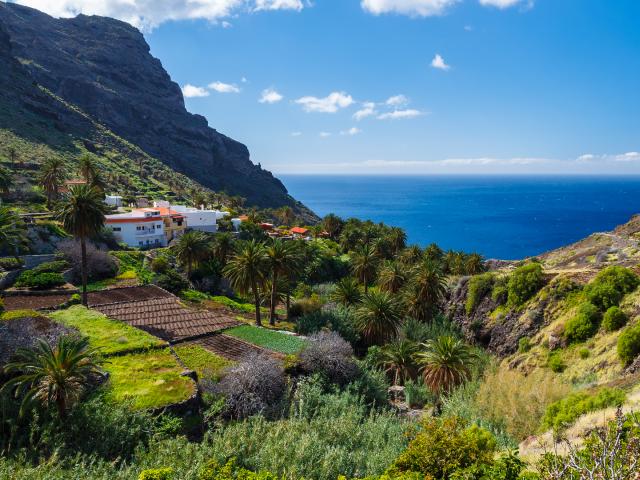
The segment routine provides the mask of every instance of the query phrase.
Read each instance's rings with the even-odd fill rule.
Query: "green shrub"
[[[162,256],[158,256],[152,260],[150,265],[153,272],[158,273],[164,273],[170,268],[169,263],[166,257]]]
[[[4,299],[0,297],[0,314],[4,313],[5,307]]]
[[[580,358],[583,359],[589,358],[590,354],[590,350],[587,348],[581,348],[578,353],[579,353]]]
[[[33,268],[32,271],[38,273],[61,273],[70,267],[69,266],[68,262],[64,260],[56,260],[58,261],[46,262],[41,264]]]
[[[492,299],[497,305],[501,306],[506,304],[508,300],[508,284],[509,280],[508,277],[503,276],[495,279],[493,289],[491,295]]]
[[[622,311],[618,306],[613,306],[608,309],[605,314],[603,320],[602,325],[605,331],[612,332],[617,330],[623,327],[628,322],[628,318],[624,311]]]
[[[15,287],[26,288],[30,288],[38,290],[43,290],[58,287],[64,285],[66,282],[61,274],[52,272],[46,273],[37,273],[32,270],[28,270],[21,273],[15,283]]]
[[[637,288],[640,282],[638,276],[630,270],[626,268],[618,266],[610,266],[600,272],[595,278],[585,289],[586,296],[591,302],[603,311],[605,311],[613,306],[618,306],[623,297]]]
[[[529,337],[521,337],[518,342],[518,352],[523,353],[530,351],[531,347],[531,341]]]
[[[531,263],[517,268],[509,277],[508,286],[508,304],[513,307],[517,307],[521,306],[536,294],[544,284],[544,279],[542,267],[539,263]]]
[[[427,404],[434,400],[433,395],[428,387],[424,383],[420,376],[417,381],[409,380],[405,383],[404,390],[406,403],[412,408],[422,408]]]
[[[0,258],[0,268],[6,270],[14,270],[22,267],[24,263],[21,258],[9,257]]]
[[[562,429],[570,425],[581,416],[587,413],[610,407],[622,405],[625,399],[625,392],[619,389],[604,387],[596,393],[579,392],[571,394],[563,399],[553,403],[548,407],[542,420],[542,429],[545,430],[551,428],[558,430]]]
[[[628,327],[622,332],[618,340],[617,349],[618,357],[624,365],[630,364],[640,353],[640,323],[633,326]]]
[[[566,323],[564,334],[568,342],[582,342],[587,340],[593,336],[598,331],[600,318],[600,313],[597,307],[590,303],[586,302],[580,305],[575,316]]]
[[[315,311],[301,316],[296,320],[295,331],[302,335],[309,335],[317,332],[330,323],[333,317],[330,313],[319,311]]]
[[[482,300],[491,292],[494,285],[494,275],[489,272],[473,276],[469,281],[469,285],[465,307],[467,315],[470,315],[477,307]]]
[[[206,293],[201,292],[197,290],[183,290],[180,294],[181,298],[187,301],[199,303],[210,298]]]
[[[184,278],[176,271],[170,269],[163,274],[159,275],[154,279],[154,283],[160,287],[170,292],[175,294],[179,294],[180,292],[189,288],[189,282]]]
[[[553,372],[558,373],[562,373],[566,369],[566,365],[559,352],[556,352],[550,355],[549,354],[547,365]]]
[[[257,473],[237,466],[235,459],[231,459],[226,464],[222,465],[214,460],[210,461],[202,470],[198,476],[199,480],[280,480],[280,477],[269,472],[263,471]]]
[[[291,317],[298,317],[319,311],[322,307],[322,302],[318,295],[313,294],[309,297],[307,297],[296,300],[290,307],[290,311],[289,312]]]
[[[152,469],[145,470],[140,473],[138,480],[170,480],[174,477],[174,472],[173,468],[169,467],[164,468]]]

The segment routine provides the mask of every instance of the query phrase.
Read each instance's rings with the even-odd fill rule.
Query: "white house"
[[[132,247],[162,247],[167,245],[167,239],[164,227],[164,222],[159,210],[149,209],[137,210],[127,213],[110,215],[106,215],[105,225],[111,230],[118,241],[123,242]]]
[[[121,207],[122,205],[122,196],[114,195],[106,195],[104,201],[105,204],[115,207]]]
[[[224,212],[217,210],[200,209],[183,205],[170,205],[169,202],[163,201],[154,201],[154,207],[159,208],[169,208],[173,211],[185,217],[188,230],[189,229],[213,233],[217,232],[217,220],[229,215],[229,212]]]

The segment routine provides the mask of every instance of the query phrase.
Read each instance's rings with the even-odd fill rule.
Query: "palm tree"
[[[398,293],[403,288],[406,283],[408,278],[408,274],[406,266],[397,261],[387,261],[380,270],[378,276],[378,284],[382,290],[394,294]]]
[[[57,344],[53,347],[43,340],[39,340],[33,349],[18,349],[15,360],[5,365],[4,371],[10,374],[15,373],[19,375],[10,380],[3,386],[2,390],[15,388],[15,398],[24,395],[21,407],[21,415],[26,407],[36,400],[48,407],[55,404],[60,418],[64,418],[68,410],[79,400],[94,376],[101,374],[96,357],[96,350],[90,348],[87,337],[67,336],[59,337]]]
[[[455,388],[470,379],[472,370],[478,359],[476,352],[461,340],[451,336],[445,335],[422,344],[423,351],[417,354],[417,357],[425,382],[439,399],[444,394],[449,393]]]
[[[27,244],[26,227],[24,221],[13,211],[7,207],[0,206],[0,251],[5,251],[14,255],[17,257],[19,250]]]
[[[58,212],[58,217],[67,231],[81,241],[82,304],[87,306],[87,266],[86,243],[87,239],[97,235],[104,227],[106,207],[102,200],[103,196],[102,192],[90,185],[77,185],[70,188],[70,191]]]
[[[322,226],[325,231],[329,234],[329,237],[333,240],[337,239],[342,229],[344,223],[341,218],[334,214],[330,213],[323,218],[322,222]]]
[[[212,250],[213,256],[219,261],[221,265],[225,266],[229,257],[233,252],[234,248],[233,242],[234,242],[232,233],[227,232],[223,232],[216,235],[213,243]]]
[[[353,253],[351,260],[351,264],[352,272],[364,286],[365,294],[368,292],[368,285],[373,279],[375,275],[378,262],[378,255],[374,247],[367,243]]]
[[[225,268],[224,273],[229,279],[234,289],[246,295],[253,291],[255,307],[255,321],[257,326],[262,326],[260,311],[260,298],[259,285],[263,283],[268,274],[268,267],[266,250],[263,243],[252,240],[241,245],[234,256],[230,259]]]
[[[467,257],[465,266],[466,274],[469,275],[476,275],[482,273],[486,270],[483,257],[477,253],[472,253]]]
[[[283,225],[291,225],[295,219],[295,215],[292,208],[289,206],[283,206],[277,213],[278,217],[281,221]]]
[[[364,339],[371,345],[381,345],[391,340],[397,336],[400,327],[402,323],[402,310],[400,306],[389,293],[373,291],[364,295],[360,304],[356,309],[355,314],[356,324]]]
[[[439,264],[429,259],[425,258],[414,268],[411,282],[407,291],[406,296],[409,312],[413,317],[419,320],[426,321],[431,320],[446,292],[446,280]]]
[[[402,228],[396,227],[392,227],[389,231],[388,235],[388,239],[395,255],[396,255],[402,250],[406,247],[406,243],[407,237],[405,232]]]
[[[88,184],[90,184],[93,182],[93,178],[97,175],[99,168],[93,156],[87,153],[83,155],[79,158],[79,170],[81,175]]]
[[[9,190],[13,183],[12,173],[9,169],[4,167],[0,167],[0,193],[4,195],[8,194]]]
[[[296,244],[292,242],[284,242],[278,239],[274,239],[266,249],[267,263],[270,273],[271,293],[269,319],[270,325],[275,325],[275,314],[277,286],[280,278],[288,278],[300,271],[302,263],[302,256]]]
[[[353,306],[360,302],[362,295],[357,280],[351,277],[345,277],[336,283],[333,291],[331,294],[331,300],[344,306]]]
[[[425,257],[433,261],[438,263],[442,261],[444,256],[444,252],[436,243],[432,243],[425,249],[424,254]]]
[[[409,379],[414,377],[416,370],[415,356],[418,350],[417,344],[409,340],[403,339],[385,345],[381,350],[381,356],[380,363],[387,373],[393,376],[394,385],[402,385]]]
[[[404,264],[408,265],[412,265],[418,262],[422,257],[423,253],[419,246],[415,245],[411,245],[403,250],[400,255],[400,259]]]
[[[211,252],[211,244],[209,238],[204,232],[198,231],[190,231],[181,236],[172,248],[177,258],[187,270],[187,278],[191,278],[193,267],[197,267],[199,263],[206,259]]]
[[[60,158],[54,157],[46,161],[42,166],[40,177],[40,181],[47,195],[47,207],[50,208],[53,200],[58,197],[60,187],[64,180],[65,175],[64,172],[64,163]]]

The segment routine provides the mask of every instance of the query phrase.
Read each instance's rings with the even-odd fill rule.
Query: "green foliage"
[[[38,273],[61,273],[70,267],[67,261],[61,260],[56,260],[58,261],[46,262],[41,264],[33,268],[32,271]]]
[[[561,352],[552,352],[548,357],[547,361],[547,365],[553,372],[558,373],[562,373],[566,369],[566,365],[562,357]]]
[[[151,261],[151,270],[156,273],[162,273],[166,272],[169,268],[169,263],[166,257],[164,256],[158,256]]]
[[[639,277],[633,272],[626,268],[618,266],[610,266],[601,271],[592,282],[589,283],[585,289],[585,293],[588,299],[595,305],[603,311],[605,311],[613,306],[617,306],[625,295],[635,290],[640,283]]]
[[[616,306],[611,306],[606,312],[603,319],[602,326],[606,332],[612,332],[618,330],[627,324],[628,320],[626,313]]]
[[[322,307],[322,302],[318,295],[313,294],[309,297],[305,297],[298,299],[291,305],[289,313],[291,317],[298,317],[320,311]]]
[[[215,302],[223,305],[228,307],[233,310],[240,312],[251,314],[255,314],[255,306],[250,303],[242,303],[225,296],[211,296],[211,300]]]
[[[316,311],[302,316],[296,320],[295,331],[302,335],[309,335],[317,332],[330,323],[333,317],[331,313],[320,311]]]
[[[404,387],[404,391],[406,403],[412,408],[422,408],[429,403],[434,402],[434,397],[429,388],[424,383],[423,379],[419,378],[415,380],[408,379]]]
[[[494,302],[499,306],[506,305],[508,301],[508,296],[509,292],[508,285],[509,281],[508,277],[504,276],[500,276],[495,279],[493,289],[491,293],[491,297]]]
[[[154,283],[160,287],[172,293],[177,294],[189,288],[190,284],[186,279],[175,270],[170,269],[161,274],[154,278]]]
[[[536,294],[542,287],[544,283],[544,279],[542,267],[539,263],[530,263],[519,267],[511,273],[508,283],[508,304],[513,307],[520,307]]]
[[[541,429],[546,430],[552,428],[556,430],[560,430],[570,425],[581,416],[587,413],[606,408],[621,405],[625,399],[625,392],[619,389],[604,387],[599,390],[595,393],[577,392],[570,395],[552,404],[548,407],[542,420]]]
[[[465,307],[467,315],[470,315],[476,308],[479,304],[493,289],[495,277],[492,273],[487,272],[482,274],[473,276],[469,281],[467,297]]]
[[[197,303],[207,300],[211,298],[208,294],[201,292],[197,290],[189,289],[191,290],[184,290],[180,292],[180,298],[186,301]]]
[[[621,334],[618,339],[617,348],[618,357],[624,365],[631,363],[640,353],[640,323],[626,328]]]
[[[226,464],[222,465],[214,460],[210,461],[202,470],[199,475],[199,480],[279,480],[278,476],[268,472],[264,471],[256,473],[246,469],[238,467],[235,459],[231,459]]]
[[[172,467],[163,467],[165,468],[150,469],[142,471],[138,477],[138,480],[171,480],[175,473]]]
[[[24,262],[21,258],[9,257],[0,258],[0,268],[6,270],[14,270],[19,268],[23,266]]]
[[[222,375],[224,370],[234,363],[209,351],[198,345],[178,345],[174,347],[175,352],[187,368],[196,372],[200,380],[207,380],[218,381]]]
[[[59,310],[49,315],[55,321],[78,330],[82,335],[87,336],[93,348],[99,348],[102,354],[107,355],[120,354],[164,346],[165,342],[141,330],[120,321],[113,320],[98,312],[79,305],[75,305],[65,310]]]
[[[589,358],[589,357],[591,353],[589,349],[584,347],[580,349],[578,353],[579,353],[580,358],[583,359]]]
[[[518,341],[518,352],[520,353],[524,353],[528,352],[531,348],[531,341],[529,337],[521,337]]]
[[[588,302],[583,302],[578,308],[576,315],[567,322],[565,326],[564,337],[570,342],[582,342],[587,340],[597,333],[599,326],[601,316],[600,312],[596,306]]]
[[[431,418],[423,421],[421,430],[411,442],[405,451],[400,455],[389,469],[389,473],[404,472],[417,472],[429,478],[446,480],[452,478],[453,472],[473,466],[491,465],[497,445],[494,437],[488,431],[476,426],[467,427],[462,420],[455,418],[436,419]]]
[[[52,272],[42,273],[38,273],[33,270],[28,270],[21,273],[15,282],[15,286],[21,288],[31,288],[37,290],[43,290],[55,288],[64,285],[66,282],[61,274]]]
[[[299,352],[307,344],[304,340],[298,337],[275,331],[249,325],[244,325],[225,330],[225,334],[238,338],[267,349],[286,354],[294,354]]]
[[[128,271],[135,271],[138,279],[143,283],[148,283],[152,280],[153,276],[152,272],[145,266],[145,256],[144,252],[136,251],[113,251],[109,253],[117,259],[119,268],[117,272],[121,274]]]

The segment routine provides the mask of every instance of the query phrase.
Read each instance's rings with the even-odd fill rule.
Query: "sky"
[[[78,13],[106,15],[127,21],[142,29],[152,51],[183,90],[188,110],[206,117],[211,127],[248,145],[254,162],[276,173],[351,174],[535,174],[546,173],[607,174],[640,174],[640,0],[67,0],[17,0],[56,16],[70,17]]]

